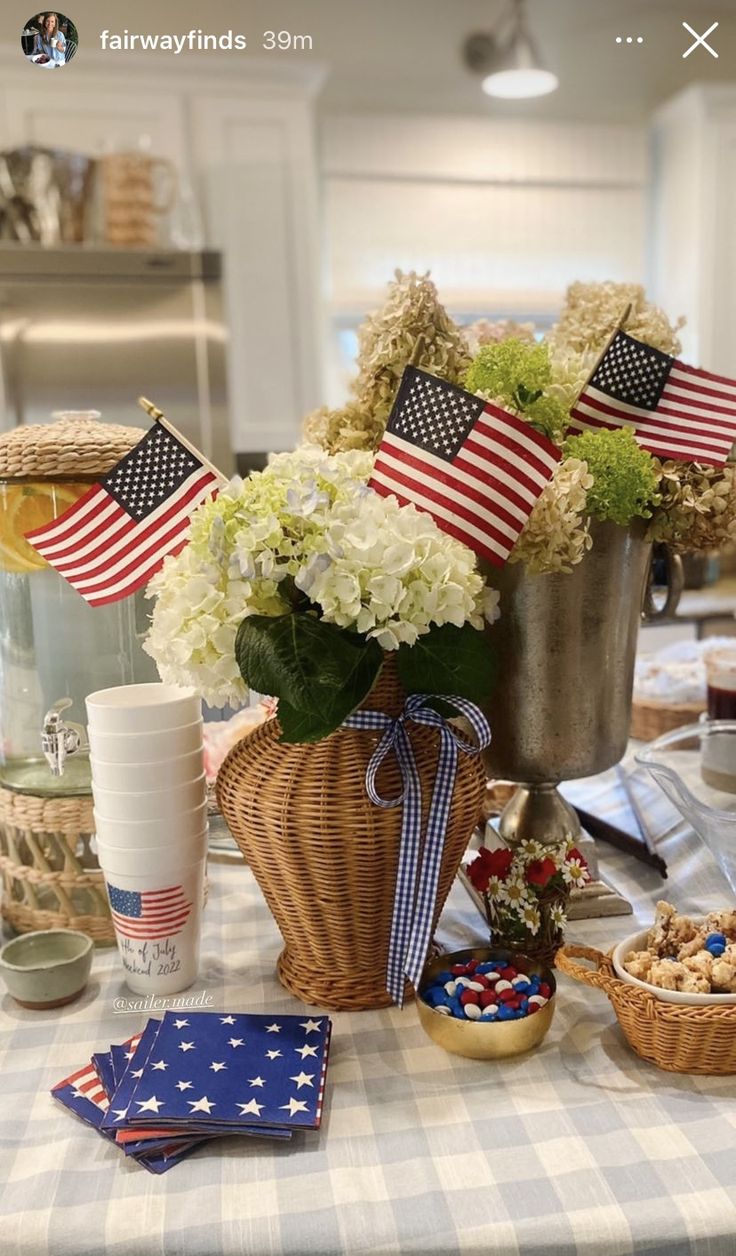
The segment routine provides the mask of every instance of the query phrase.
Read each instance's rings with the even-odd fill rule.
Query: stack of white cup
[[[193,692],[160,683],[116,687],[90,694],[86,699],[98,861],[105,875],[117,940],[129,988],[138,993],[171,994],[187,988],[197,977],[204,877],[208,831],[200,698]]]

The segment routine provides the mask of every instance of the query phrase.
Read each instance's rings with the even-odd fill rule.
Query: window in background
[[[358,350],[358,330],[368,310],[361,314],[337,314],[330,320],[328,352],[328,405],[335,406],[342,404],[348,397],[351,383],[355,375]],[[522,312],[505,309],[472,311],[448,311],[460,326],[470,325],[483,318],[493,322],[510,319],[517,323],[533,323],[536,339],[541,339],[556,321],[556,313],[536,311]]]
[[[328,401],[337,405],[344,399],[354,367],[357,329],[365,312],[379,307],[394,270],[430,272],[446,309],[461,322],[501,318],[532,322],[540,334],[554,322],[567,285],[575,279],[646,282],[648,169],[646,129],[642,127],[474,118],[342,115],[323,122],[322,157],[326,300],[329,320]]]

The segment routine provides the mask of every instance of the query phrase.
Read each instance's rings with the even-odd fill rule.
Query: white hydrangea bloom
[[[319,447],[305,446],[292,453],[273,455],[266,469],[243,480],[237,478],[212,502],[205,503],[193,516],[187,545],[177,557],[168,557],[148,590],[157,599],[145,648],[156,661],[163,681],[195,687],[212,706],[243,701],[247,691],[233,654],[239,624],[248,615],[274,616],[288,612],[301,598],[318,608],[324,620],[368,635],[389,651],[414,642],[434,626],[471,623],[478,630],[498,617],[498,591],[485,588],[472,551],[442,531],[428,514],[367,489],[373,458],[369,453],[354,451],[329,456]]]

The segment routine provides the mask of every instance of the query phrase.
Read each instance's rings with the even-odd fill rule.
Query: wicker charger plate
[[[575,980],[604,992],[609,999],[628,1043],[639,1056],[664,1070],[682,1073],[713,1075],[730,1075],[736,1073],[736,1005],[715,1005],[700,1007],[664,1002],[648,992],[623,981],[616,976],[610,957],[593,948],[568,945],[558,951],[555,962],[557,968]],[[590,960],[596,968],[585,968],[576,960]]]

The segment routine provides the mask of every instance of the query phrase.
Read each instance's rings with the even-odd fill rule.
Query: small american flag
[[[189,520],[196,506],[222,486],[223,478],[157,421],[139,443],[106,476],[59,518],[27,534],[27,540],[91,605],[98,606],[122,599],[147,583],[161,565],[166,554],[176,554],[184,547]]]
[[[726,462],[736,436],[736,381],[692,367],[618,330],[572,410],[572,427],[579,429],[631,426],[637,444],[662,460],[692,461],[719,466]]]
[[[560,453],[550,440],[522,419],[436,377],[412,367],[406,368],[375,462],[370,486],[384,496],[395,495],[402,504],[411,502],[434,517],[439,527],[497,566],[504,565],[541,492],[558,464]]]
[[[117,931],[128,938],[152,940],[173,935],[181,931],[189,916],[192,904],[187,898],[181,886],[170,887],[159,891],[127,891],[107,884],[113,922]]]

